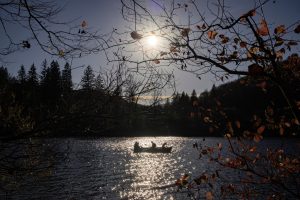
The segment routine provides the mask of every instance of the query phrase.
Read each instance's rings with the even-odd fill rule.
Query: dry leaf
[[[210,192],[206,192],[206,200],[213,200],[213,196],[212,192],[208,191]]]
[[[265,20],[261,20],[260,25],[260,26],[257,31],[259,35],[263,36],[267,36],[269,34],[268,25],[267,27],[267,22]]]
[[[295,33],[299,34],[300,32],[300,25],[298,25],[294,30]]]
[[[216,38],[214,37],[216,37],[218,33],[215,31],[208,31],[207,35],[208,33],[208,38],[212,40]]]
[[[253,138],[256,143],[257,141],[257,143],[261,141],[263,138],[263,136],[258,134],[255,134],[254,138]]]
[[[262,67],[256,64],[251,64],[253,65],[249,65],[248,68],[249,75],[254,76],[262,75],[264,71]]]
[[[84,19],[81,24],[81,27],[84,28],[87,26],[87,23]]]
[[[160,64],[160,61],[157,59],[156,59],[152,61],[156,64]]]
[[[191,30],[190,28],[185,28],[181,31],[181,35],[184,37],[187,37],[189,33]]]
[[[260,134],[262,134],[264,132],[265,128],[265,126],[264,125],[260,126],[257,130],[257,133]]]
[[[286,32],[285,25],[281,25],[279,26],[274,29],[274,33],[277,34],[281,34]]]
[[[238,129],[240,129],[241,126],[240,121],[237,120],[236,122],[235,120],[235,124]]]
[[[131,37],[136,40],[140,40],[142,37],[142,35],[137,33],[138,32],[134,31],[132,32],[131,33]]]

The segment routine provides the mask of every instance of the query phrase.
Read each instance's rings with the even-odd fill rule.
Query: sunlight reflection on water
[[[108,147],[120,152],[127,159],[125,163],[125,177],[131,177],[111,189],[114,191],[117,190],[121,199],[175,199],[177,188],[173,186],[177,178],[184,173],[189,173],[196,168],[195,163],[191,169],[185,168],[187,161],[185,157],[191,158],[188,163],[191,167],[192,160],[197,162],[197,158],[193,152],[194,151],[186,151],[187,154],[194,154],[192,155],[182,155],[182,149],[187,147],[185,143],[192,139],[169,137],[144,137],[140,138],[130,138],[118,140],[113,144],[105,143]],[[167,142],[168,146],[173,146],[172,153],[168,154],[160,153],[133,153],[133,144],[136,140],[141,146],[146,147],[151,146],[151,141],[155,142],[160,147],[164,142]]]
[[[197,142],[209,146],[214,146],[220,142],[225,142],[224,138],[206,138],[205,142],[200,138],[168,137],[138,137],[134,138],[112,138],[90,139],[50,139],[38,140],[35,142],[44,145],[55,145],[57,148],[51,150],[65,154],[67,158],[60,159],[56,160],[50,175],[39,177],[32,177],[20,176],[17,187],[4,193],[0,193],[0,199],[60,199],[64,200],[99,199],[123,200],[130,199],[169,199],[189,199],[186,192],[178,192],[176,187],[173,186],[176,180],[184,174],[189,174],[191,178],[195,178],[204,171],[215,170],[213,166],[205,159],[198,159],[200,153],[192,148],[192,143]],[[158,153],[154,154],[148,153],[133,153],[133,146],[135,141],[138,141],[142,147],[151,146],[151,141],[155,142],[159,147],[166,141],[169,146],[173,146],[172,152],[168,154]],[[282,140],[270,139],[269,144],[278,143]],[[29,141],[22,143],[25,150],[28,145]],[[293,145],[288,147],[293,149]],[[69,149],[67,153],[65,149]],[[232,175],[226,174],[228,177]]]

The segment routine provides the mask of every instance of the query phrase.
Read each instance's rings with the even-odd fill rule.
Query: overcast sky
[[[65,8],[60,17],[67,19],[72,19],[80,17],[79,21],[86,20],[89,26],[99,30],[100,32],[105,33],[109,32],[114,28],[125,28],[126,24],[122,18],[121,13],[121,5],[119,0],[70,0],[68,1],[56,0],[60,3],[67,3]],[[284,24],[288,25],[295,22],[300,19],[300,0],[277,0],[270,3],[265,7],[265,12],[268,22],[274,24]],[[33,62],[38,68],[40,68],[42,62],[45,58],[49,61],[53,59],[58,60],[62,67],[65,61],[56,57],[52,57],[41,51],[36,45],[31,45],[34,47],[10,55],[4,58],[10,63],[5,64],[11,74],[15,75],[21,64],[23,64],[27,70]],[[177,70],[175,73],[176,78],[178,82],[177,87],[177,91],[185,91],[189,93],[194,89],[199,93],[207,89],[210,90],[213,84],[221,84],[209,75],[203,76],[201,80],[200,80],[193,75],[185,72],[181,72]],[[72,65],[73,68],[84,65],[84,66],[91,65],[97,72],[100,66],[104,67],[108,65],[105,59],[100,53],[75,60],[73,60]],[[233,15],[237,17],[253,8],[253,1],[249,0],[225,0],[226,4],[231,8]],[[73,82],[78,83],[82,74],[83,68],[73,69]],[[17,29],[13,31],[16,37],[22,38],[22,31]],[[1,32],[0,36],[2,41],[3,34]]]

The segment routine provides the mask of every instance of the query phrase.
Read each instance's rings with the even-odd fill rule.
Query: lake
[[[189,199],[187,190],[182,190],[178,191],[174,184],[178,178],[185,174],[189,174],[192,178],[196,178],[202,172],[215,170],[216,166],[203,157],[199,159],[199,152],[193,147],[193,143],[197,142],[202,145],[213,146],[221,142],[226,147],[226,140],[222,138],[206,138],[204,142],[202,138],[168,137],[138,137],[136,138],[111,138],[89,139],[36,139],[14,142],[13,144],[5,143],[1,143],[2,154],[7,155],[13,155],[14,158],[5,162],[2,158],[1,164],[10,163],[12,168],[20,168],[19,170],[6,172],[2,172],[1,179],[2,185],[0,192],[0,199],[68,199],[72,200],[83,199]],[[135,141],[139,142],[141,146],[150,146],[152,141],[161,146],[164,142],[173,147],[171,154],[133,153],[133,145]],[[296,148],[299,148],[299,142],[290,140],[284,141],[277,139],[267,139],[266,142],[272,146],[280,146],[285,145],[291,151]],[[261,145],[262,149],[266,145]]]

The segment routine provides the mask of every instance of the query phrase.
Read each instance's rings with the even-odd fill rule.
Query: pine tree
[[[51,95],[51,99],[53,99],[55,101],[59,98],[61,94],[61,90],[60,83],[61,78],[59,65],[57,61],[52,61],[50,65],[49,74],[49,92]]]
[[[82,77],[81,81],[82,89],[87,90],[92,90],[94,88],[95,82],[94,84],[95,80],[95,76],[91,67],[92,66],[87,66],[87,67],[84,71],[83,77]]]
[[[18,79],[19,83],[24,84],[26,80],[26,73],[25,69],[23,65],[21,65],[19,70],[18,73]]]
[[[28,72],[27,78],[28,82],[32,87],[33,85],[33,87],[38,85],[38,76],[36,70],[36,68],[34,64],[32,64]]]
[[[102,91],[104,88],[104,81],[100,73],[96,78],[95,83],[95,89],[99,91]]]
[[[62,89],[63,94],[68,94],[72,89],[73,85],[72,80],[71,67],[69,63],[66,63],[63,70],[62,71],[62,75],[61,79]]]
[[[42,64],[42,69],[40,78],[40,82],[42,89],[46,89],[47,88],[47,84],[49,81],[49,66],[48,68],[47,63],[46,59],[45,59]]]

